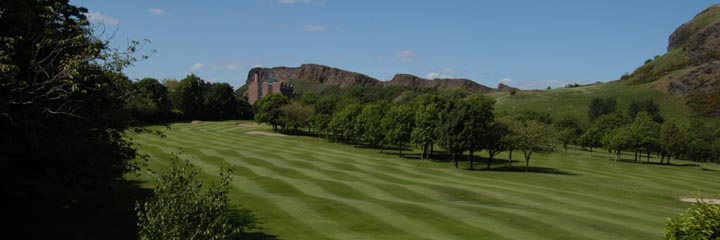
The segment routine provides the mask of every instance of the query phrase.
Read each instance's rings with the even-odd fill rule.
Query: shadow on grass
[[[234,239],[241,240],[277,240],[281,239],[276,236],[267,234],[263,232],[242,232]]]
[[[536,167],[530,166],[527,172],[532,173],[551,174],[558,175],[579,176],[579,174],[574,173],[560,170],[552,168],[542,167]],[[505,166],[501,167],[488,169],[477,169],[473,171],[485,171],[508,172],[526,172],[525,166]]]
[[[38,182],[27,185],[3,186],[10,196],[4,200],[9,202],[3,214],[4,218],[13,220],[6,225],[10,236],[22,236],[22,239],[137,239],[137,220],[134,208],[137,200],[142,199],[149,195],[151,191],[140,187],[137,181],[115,180],[107,187],[92,189],[81,189],[53,183],[44,183]]]

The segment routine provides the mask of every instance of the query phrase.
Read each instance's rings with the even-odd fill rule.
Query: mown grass
[[[453,169],[447,161],[417,160],[418,152],[414,151],[402,158],[394,151],[379,153],[376,149],[359,148],[311,137],[274,137],[243,134],[249,130],[268,130],[266,126],[244,127],[235,125],[231,122],[205,122],[198,124],[173,124],[164,138],[146,133],[132,136],[142,152],[152,156],[145,170],[159,170],[167,166],[171,153],[181,151],[181,156],[201,168],[203,181],[213,181],[221,168],[233,168],[235,177],[231,194],[233,202],[252,209],[263,219],[265,236],[276,236],[282,239],[625,239],[661,239],[666,219],[682,213],[690,204],[677,201],[675,197],[690,196],[694,193],[720,194],[720,166],[713,164],[700,164],[675,160],[671,166],[608,161],[604,153],[596,152],[593,158],[588,152],[572,148],[569,152],[534,156],[531,162],[534,172],[520,172],[520,162],[512,163],[518,168],[505,168],[507,154],[500,155],[490,171],[480,170]],[[151,173],[129,178],[149,181]],[[516,152],[514,157],[519,159],[520,153]]]

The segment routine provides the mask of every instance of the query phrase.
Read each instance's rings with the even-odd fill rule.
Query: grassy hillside
[[[506,93],[496,93],[489,95],[496,99],[497,103],[495,107],[497,112],[511,112],[528,110],[545,111],[555,118],[567,115],[574,116],[581,120],[588,121],[588,107],[592,99],[598,97],[615,97],[618,102],[618,110],[626,112],[632,100],[643,100],[652,99],[659,104],[664,118],[681,123],[687,122],[693,115],[682,97],[673,96],[665,92],[657,90],[653,87],[653,83],[648,83],[632,85],[628,84],[624,81],[615,81],[606,83],[599,83],[591,85],[572,88],[561,88],[549,90],[520,91],[513,95]],[[702,118],[711,122],[720,122],[717,118]]]
[[[204,122],[199,124],[174,124],[165,132],[166,138],[145,134],[133,135],[142,153],[152,156],[147,168],[157,170],[167,166],[171,153],[181,151],[184,158],[201,167],[205,180],[215,179],[220,167],[233,167],[235,176],[231,196],[233,201],[255,210],[264,221],[265,232],[283,239],[655,239],[661,239],[665,220],[685,211],[689,203],[679,202],[674,198],[695,193],[718,194],[720,187],[720,166],[713,164],[698,164],[675,160],[672,166],[609,161],[601,152],[592,157],[589,153],[573,149],[567,154],[534,155],[531,164],[536,172],[530,173],[510,171],[472,171],[451,169],[450,163],[418,160],[415,155],[401,159],[393,151],[383,154],[374,149],[357,148],[310,137],[276,137],[244,134],[250,130],[268,131],[267,126],[239,126],[231,122]],[[553,102],[549,99],[532,101],[532,96],[520,95],[516,97],[498,96],[500,105]],[[582,89],[554,90],[549,93],[570,96]],[[498,169],[506,163],[498,161],[494,167]],[[588,86],[585,91],[599,91]],[[146,173],[139,179],[150,179]]]

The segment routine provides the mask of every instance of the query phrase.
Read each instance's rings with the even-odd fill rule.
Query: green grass
[[[535,110],[550,113],[552,117],[556,119],[566,115],[575,117],[588,123],[588,107],[592,99],[598,97],[615,97],[618,102],[617,109],[626,113],[629,105],[634,100],[643,100],[652,99],[659,104],[662,116],[666,119],[682,124],[688,122],[693,115],[690,109],[685,104],[683,98],[671,95],[653,88],[651,83],[629,85],[623,81],[612,81],[614,82],[600,83],[586,86],[571,88],[561,88],[549,90],[518,91],[514,96],[507,93],[496,93],[489,95],[496,99],[495,109],[499,112],[514,112],[528,110]],[[718,118],[705,118],[704,121],[718,122]]]
[[[513,171],[474,171],[453,169],[448,162],[413,159],[419,152],[412,152],[409,158],[400,158],[394,150],[381,153],[374,149],[358,148],[311,137],[274,137],[243,134],[249,130],[268,130],[267,126],[241,127],[229,122],[204,122],[199,124],[173,124],[164,138],[149,134],[132,135],[142,152],[151,156],[146,169],[158,170],[167,166],[171,153],[182,150],[182,156],[201,168],[203,180],[210,181],[216,179],[220,168],[233,167],[235,176],[231,193],[232,201],[254,210],[264,221],[264,232],[285,239],[655,239],[661,238],[666,220],[683,212],[690,204],[677,201],[675,197],[690,196],[694,193],[720,194],[720,166],[713,164],[699,164],[675,160],[673,166],[608,161],[603,152],[596,152],[594,158],[588,153],[574,148],[566,154],[534,155],[531,164],[537,171],[529,173]],[[496,161],[495,169],[501,169],[505,161]],[[136,178],[148,180],[150,176],[146,174]],[[514,157],[519,160],[521,153],[515,152]]]

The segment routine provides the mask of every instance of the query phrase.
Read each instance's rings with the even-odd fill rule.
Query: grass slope
[[[496,100],[495,110],[499,112],[513,112],[531,110],[547,112],[555,119],[566,115],[576,117],[585,122],[589,121],[587,113],[591,100],[598,97],[615,97],[618,103],[617,109],[627,113],[628,107],[633,100],[643,100],[652,99],[660,105],[661,112],[664,118],[679,123],[686,123],[693,117],[690,108],[686,106],[684,98],[671,95],[665,92],[655,89],[652,83],[630,85],[623,81],[614,81],[572,88],[561,88],[549,90],[538,90],[520,91],[513,95],[506,93],[494,93],[489,95]],[[703,118],[704,121],[713,122],[720,122],[720,118]]]
[[[683,212],[689,205],[674,198],[695,193],[718,194],[720,187],[720,166],[713,164],[696,164],[677,160],[673,166],[608,161],[604,154],[597,153],[591,158],[589,153],[575,149],[566,154],[534,155],[531,164],[539,172],[529,173],[509,171],[472,171],[452,169],[450,163],[401,158],[393,151],[383,154],[374,149],[357,148],[310,137],[274,137],[243,134],[249,130],[268,130],[267,126],[249,127],[236,126],[231,122],[205,122],[198,124],[173,124],[164,138],[148,134],[133,135],[142,152],[151,156],[147,169],[158,170],[166,166],[171,153],[182,150],[182,156],[201,168],[205,180],[215,179],[220,167],[233,167],[235,175],[231,197],[234,201],[252,209],[264,220],[265,232],[283,239],[654,239],[661,238],[666,219]],[[151,179],[146,173],[139,179]],[[506,163],[497,161],[496,168]]]

